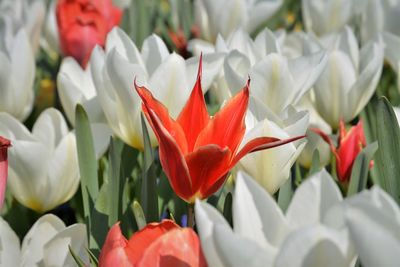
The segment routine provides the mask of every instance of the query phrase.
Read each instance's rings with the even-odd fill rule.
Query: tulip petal
[[[206,267],[207,265],[200,246],[199,238],[193,230],[189,228],[181,229],[177,228],[170,231],[159,238],[153,243],[147,247],[142,257],[136,266],[141,267],[148,267],[152,266],[157,267],[168,266],[202,267]]]
[[[125,246],[126,248],[128,242],[122,234],[120,228],[119,223],[116,223],[109,231],[99,257],[99,267],[115,267],[119,266],[124,267],[131,267],[133,266],[130,261],[125,251]]]
[[[144,111],[153,128],[154,132],[155,132],[159,142],[159,155],[162,167],[166,175],[167,176],[174,191],[176,193],[183,199],[189,199],[193,194],[191,181],[189,171],[182,152],[180,149],[178,144],[163,125],[153,110],[148,109],[144,106]]]
[[[215,248],[215,244],[212,235],[214,226],[218,224],[223,225],[229,228],[229,225],[221,213],[212,206],[206,202],[203,202],[197,199],[195,206],[195,212],[196,224],[201,241],[203,250],[206,257],[207,261],[210,266],[218,267],[222,267],[223,265],[219,256]]]
[[[151,223],[147,225],[142,229],[134,234],[130,239],[127,244],[126,252],[132,264],[136,264],[141,258],[150,245],[167,232],[175,229],[179,229],[179,227],[176,223],[171,220],[165,220],[160,223]]]
[[[177,121],[181,126],[186,136],[188,145],[188,150],[192,151],[199,133],[205,128],[209,121],[209,116],[205,102],[201,85],[202,65],[202,57],[200,59],[196,84],[195,84],[189,99],[186,103],[183,109],[179,115]]]
[[[248,104],[249,96],[249,86],[250,80],[248,80],[247,84],[241,91],[228,101],[226,105],[210,120],[206,127],[199,135],[195,145],[195,149],[204,145],[211,144],[215,144],[222,148],[228,147],[234,155],[245,133],[245,116]]]
[[[1,246],[0,253],[0,262],[2,266],[20,266],[20,242],[18,237],[16,234],[6,221],[0,216],[0,248]]]
[[[274,137],[259,137],[254,139],[250,141],[245,145],[243,147],[235,156],[231,163],[231,167],[232,167],[242,158],[246,155],[250,153],[258,151],[272,148],[284,145],[297,140],[304,138],[306,136],[299,136],[295,137],[282,140]]]
[[[187,141],[183,130],[181,126],[176,121],[172,119],[169,115],[168,109],[161,103],[156,99],[155,99],[150,91],[144,87],[138,86],[135,81],[135,86],[136,90],[141,98],[143,102],[143,111],[148,119],[155,133],[160,140],[162,133],[158,132],[160,127],[161,126],[168,134],[180,149],[179,153],[186,154],[188,149]],[[160,126],[157,126],[155,121],[152,117],[156,117],[159,122]],[[158,141],[161,145],[161,140]]]
[[[10,145],[10,141],[0,136],[0,211],[2,207],[5,195],[6,186],[7,182],[8,171],[8,167],[7,150]]]
[[[245,266],[252,267],[262,267],[271,266],[276,252],[272,249],[269,249],[262,247],[252,240],[233,233],[231,229],[225,226],[220,225],[216,225],[213,231],[213,237],[218,255],[221,257],[224,267],[241,267]]]
[[[225,178],[226,174],[229,170],[231,158],[231,151],[227,148],[221,149],[219,146],[212,144],[200,147],[193,152],[185,155],[185,159],[190,175],[192,186],[192,190],[194,194],[190,202],[194,201],[196,197],[204,198],[217,191],[220,187],[215,188],[214,184],[219,180]],[[210,192],[211,188],[214,192]]]
[[[277,247],[280,245],[288,231],[288,224],[281,210],[273,198],[259,185],[249,176],[242,172],[239,172],[237,179],[235,190],[235,197],[233,200],[233,213],[234,229],[235,233],[255,241],[262,247],[271,247],[271,245]]]

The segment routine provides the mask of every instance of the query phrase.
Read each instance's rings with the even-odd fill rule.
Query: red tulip
[[[167,108],[154,98],[150,91],[144,87],[140,87],[135,84],[136,89],[143,102],[142,108],[158,140],[160,160],[163,168],[175,193],[189,203],[193,203],[196,198],[204,199],[217,191],[225,181],[227,174],[243,156],[249,153],[282,145],[303,137],[296,137],[291,139],[283,140],[271,137],[261,137],[252,140],[238,150],[245,133],[245,114],[248,106],[249,94],[249,82],[238,94],[228,101],[224,107],[213,117],[209,116],[202,91],[201,84],[201,76],[202,62],[200,58],[198,77],[188,101],[176,120],[172,119],[169,115]]]
[[[128,242],[122,234],[118,223],[111,228],[107,236],[99,258],[99,267],[123,267],[127,266],[144,267],[168,267],[172,266],[203,267],[207,266],[203,255],[200,246],[199,238],[193,230],[189,228],[181,228],[171,220],[165,220],[160,223],[151,223],[141,230],[135,233]]]
[[[118,25],[122,17],[122,10],[112,5],[112,0],[59,0],[56,10],[61,51],[66,56],[73,56],[84,68],[96,43],[97,45],[104,46],[107,33],[115,26]]]
[[[0,136],[0,209],[2,208],[4,200],[6,187],[8,171],[8,162],[7,151],[11,144],[10,141]]]
[[[366,145],[366,141],[361,120],[356,126],[351,127],[347,133],[343,121],[340,121],[339,128],[339,132],[338,145],[336,148],[329,137],[319,129],[312,129],[317,133],[330,145],[331,150],[334,155],[336,159],[336,169],[339,181],[343,183],[347,183],[349,182],[354,162],[357,156]],[[371,161],[370,166],[371,168],[373,165],[373,161]]]

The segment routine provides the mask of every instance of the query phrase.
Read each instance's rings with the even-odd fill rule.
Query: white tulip
[[[233,202],[233,230],[218,211],[210,205],[204,202],[197,201],[195,207],[197,227],[205,256],[210,267],[222,266],[226,267],[235,266],[261,267],[278,266],[333,266],[337,267],[346,266],[352,266],[355,256],[343,219],[336,217],[340,214],[336,208],[342,201],[341,193],[327,172],[323,170],[303,182],[297,190],[285,215],[281,211],[274,199],[249,177],[241,172],[237,180]]]
[[[304,22],[305,27],[307,31],[312,32],[319,36],[335,32],[339,32],[350,22],[354,15],[355,11],[355,6],[354,0],[323,0],[325,1],[317,0],[302,0],[302,14]]]
[[[290,170],[304,147],[306,143],[305,139],[271,149],[252,153],[241,159],[238,169],[246,172],[271,194],[275,193],[285,182],[290,177]],[[307,129],[309,124],[309,116],[307,111],[298,112],[294,109],[290,109],[286,118],[283,119],[265,115],[269,113],[266,107],[259,103],[257,104],[257,99],[251,99],[249,110],[246,116],[246,133],[242,141],[242,145],[253,139],[258,137],[267,136],[285,139],[296,136],[305,135]]]
[[[42,46],[48,54],[52,56],[58,54],[60,50],[59,41],[59,37],[57,21],[56,14],[56,8],[57,0],[51,0],[47,12],[43,28],[43,35],[41,40],[41,44]]]
[[[59,110],[50,108],[42,112],[33,127],[32,133],[22,124],[7,113],[0,113],[0,134],[11,140],[13,145],[13,149],[9,151],[9,178],[8,182],[9,188],[14,197],[22,204],[39,212],[44,212],[50,210],[67,201],[75,194],[79,184],[79,173],[76,146],[76,142],[74,133],[68,131],[67,125]]]
[[[365,45],[359,50],[358,44],[353,32],[350,28],[346,28],[341,34],[328,36],[319,41],[311,40],[307,43],[308,49],[312,51],[314,46],[323,46],[328,49],[328,63],[320,76],[314,86],[315,98],[315,103],[317,110],[322,117],[333,129],[337,128],[341,119],[345,122],[349,122],[357,116],[365,106],[373,94],[379,81],[382,70],[383,60],[383,45],[379,42],[371,42]]]
[[[254,32],[264,22],[274,15],[279,9],[284,2],[281,0],[262,0],[258,1],[250,0],[232,0],[228,1],[220,0],[196,0],[195,5],[195,17],[197,24],[200,28],[204,39],[213,43],[216,39],[218,34],[221,34],[226,39],[232,32],[241,27],[250,33]]]
[[[88,263],[89,259],[86,251],[87,243],[86,226],[83,224],[75,224],[68,227],[57,217],[51,214],[47,214],[38,219],[25,236],[21,246],[18,238],[6,221],[0,217],[0,266],[19,266],[23,267],[34,266],[71,267],[76,265],[75,261],[69,251],[69,246],[84,262]]]
[[[400,210],[398,205],[390,195],[377,186],[374,186],[372,189],[364,191],[347,200],[346,207],[345,216],[349,231],[355,247],[360,259],[362,266],[370,267],[377,266],[397,266],[400,261]]]
[[[167,107],[171,116],[175,119],[188,99],[197,77],[198,59],[192,58],[185,61],[182,57],[174,53],[170,53],[161,38],[155,35],[150,36],[144,41],[141,52],[122,30],[114,28],[107,36],[105,53],[99,46],[94,49],[91,58],[91,71],[98,96],[103,110],[108,122],[114,133],[126,143],[136,148],[143,149],[143,142],[140,116],[141,112],[141,101],[134,88],[134,79],[138,85],[147,87],[161,103]],[[222,55],[208,55],[203,57],[203,66],[202,85],[204,91],[208,90],[222,63]],[[152,145],[156,145],[156,138],[150,129]]]
[[[45,2],[42,0],[33,0],[29,1],[23,0],[4,0],[0,2],[0,19],[2,22],[0,28],[0,32],[6,32],[6,38],[2,37],[8,49],[12,48],[13,44],[10,37],[17,33],[20,29],[24,28],[29,36],[28,40],[35,54],[38,51],[42,28],[46,10]]]
[[[296,105],[303,95],[307,93],[311,88],[322,71],[326,63],[327,58],[324,52],[320,51],[306,56],[302,56],[295,58],[288,58],[283,54],[281,45],[283,37],[276,35],[267,29],[258,34],[254,40],[244,31],[238,28],[226,41],[222,37],[218,37],[214,50],[215,53],[222,53],[226,54],[223,71],[218,78],[217,85],[212,92],[216,94],[217,98],[222,102],[239,91],[250,77],[251,81],[250,90],[250,94],[258,99],[272,111],[278,115],[291,105]],[[192,42],[192,50],[201,49],[201,45]]]
[[[33,52],[26,33],[22,27],[15,36],[11,37],[10,45],[0,44],[0,98],[0,112],[6,112],[12,115],[21,121],[25,120],[31,112],[34,100],[34,95],[33,86],[35,75],[35,62]],[[0,43],[6,40],[5,32],[0,32]]]

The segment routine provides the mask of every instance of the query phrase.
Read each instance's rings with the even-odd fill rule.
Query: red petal
[[[149,119],[152,123],[152,126],[157,137],[159,142],[159,153],[160,161],[164,171],[170,182],[171,186],[176,194],[183,199],[188,199],[193,194],[192,189],[192,185],[190,177],[188,168],[183,155],[177,144],[170,134],[165,128],[153,110],[148,110],[147,113]]]
[[[330,147],[331,152],[337,157],[336,147],[334,145],[330,137],[325,133],[321,130],[317,128],[310,128],[310,130],[311,130],[320,136]]]
[[[108,233],[104,244],[99,257],[99,267],[119,267],[117,266],[125,267],[129,267],[133,266],[125,252],[125,248],[127,245],[127,241],[121,232],[120,227],[118,222],[110,229]]]
[[[163,126],[174,139],[178,145],[182,153],[184,154],[188,153],[187,142],[184,131],[183,131],[181,126],[176,121],[172,119],[169,115],[168,109],[161,103],[156,99],[155,99],[150,91],[144,87],[137,86],[135,79],[135,86],[136,90],[141,98],[145,107],[143,110],[157,136],[156,128],[155,130],[154,126],[154,122],[148,115],[148,110],[152,110],[160,120]]]
[[[205,128],[209,121],[209,116],[205,102],[202,90],[201,83],[202,57],[200,57],[199,67],[198,72],[197,80],[195,84],[189,99],[178,117],[177,121],[181,126],[186,136],[188,145],[188,150],[192,151],[197,138],[200,132]]]
[[[351,128],[347,134],[340,139],[339,147],[337,150],[337,164],[336,162],[337,167],[338,177],[340,181],[344,182],[349,180],[350,178],[353,164],[357,156],[365,145],[365,138],[363,130],[361,120],[357,125]]]
[[[10,145],[11,147],[11,145],[10,141],[0,136],[0,211],[2,207],[4,202],[5,193],[7,181],[8,171],[8,158],[7,156],[8,152],[7,150]]]
[[[215,144],[222,148],[227,146],[234,155],[245,133],[245,114],[247,109],[249,97],[249,80],[244,88],[237,95],[230,99],[227,103],[210,121],[205,128],[200,134],[195,145],[195,149],[208,144]]]
[[[293,142],[300,139],[306,137],[304,136],[298,136],[296,137],[282,140],[274,137],[262,137],[256,138],[248,142],[235,156],[231,163],[231,169],[235,166],[238,161],[246,155],[250,153],[258,151],[272,148],[287,144],[288,143]]]
[[[209,192],[210,187],[212,187],[219,178],[223,177],[229,171],[229,167],[232,155],[231,151],[227,148],[223,149],[216,145],[213,144],[205,146],[199,148],[195,151],[185,156],[185,159],[189,170],[192,183],[192,190],[194,194],[190,199],[185,200],[189,202],[194,202],[196,197],[202,198],[206,198],[210,195],[204,195],[203,192]],[[211,194],[219,189],[218,187],[215,191],[210,193]]]
[[[176,223],[171,220],[164,220],[160,223],[151,223],[147,225],[141,230],[137,232],[131,237],[129,241],[126,249],[128,256],[132,263],[132,264],[136,264],[142,257],[145,252],[149,247],[153,243],[167,232],[180,227]]]
[[[200,246],[199,238],[193,230],[189,228],[182,229],[175,229],[165,234],[150,245],[137,265],[139,267],[206,267],[207,265]]]

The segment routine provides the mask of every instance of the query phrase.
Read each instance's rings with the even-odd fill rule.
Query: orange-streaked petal
[[[241,158],[250,153],[258,151],[263,150],[269,149],[287,144],[295,141],[305,137],[306,136],[298,136],[296,137],[282,140],[274,137],[259,137],[251,140],[247,143],[244,146],[235,156],[232,161],[231,164],[230,168],[233,168]]]
[[[209,121],[209,116],[205,102],[201,85],[202,63],[202,55],[200,59],[197,80],[192,91],[191,95],[178,117],[177,121],[181,126],[186,136],[187,141],[188,145],[188,152],[192,151],[197,138],[200,132],[205,128]]]
[[[203,195],[202,192],[208,191],[207,189],[215,184],[216,181],[227,173],[232,156],[231,152],[226,146],[223,150],[218,146],[214,144],[210,144],[199,148],[193,152],[186,155],[185,159],[189,170],[192,183],[192,190],[195,194],[189,199],[185,200],[189,202],[194,202],[196,197],[203,198],[209,197],[209,195]]]
[[[129,259],[125,251],[128,242],[122,234],[120,227],[118,222],[112,226],[108,233],[104,244],[101,251],[99,258],[99,267],[132,267],[133,265]]]
[[[148,247],[137,265],[139,267],[205,267],[207,266],[200,244],[199,238],[193,230],[189,228],[182,229],[175,229],[165,234]]]
[[[171,186],[176,194],[183,199],[187,199],[193,194],[191,181],[189,171],[183,155],[176,142],[165,128],[153,110],[147,110],[147,112],[149,119],[152,123],[152,126],[155,132],[159,142],[159,153],[160,161],[164,171],[170,182]]]
[[[142,229],[133,235],[128,242],[126,250],[129,258],[134,266],[141,259],[143,255],[150,245],[167,232],[176,229],[180,228],[176,223],[171,220],[164,220],[160,223],[151,223],[147,225]]]
[[[249,97],[249,84],[250,80],[248,80],[247,84],[241,91],[228,101],[226,105],[210,120],[205,129],[201,131],[195,145],[195,149],[208,144],[215,144],[222,148],[227,146],[234,155],[245,133],[245,115],[247,110]]]
[[[153,124],[154,124],[153,120],[148,116],[148,110],[152,110],[160,120],[163,126],[168,132],[172,138],[176,141],[182,153],[185,154],[188,152],[187,140],[186,139],[185,134],[178,122],[177,122],[169,116],[168,109],[161,103],[156,99],[154,97],[150,91],[144,87],[138,86],[135,79],[135,86],[136,90],[143,101],[143,105],[147,108],[142,108],[152,127],[155,132]]]

